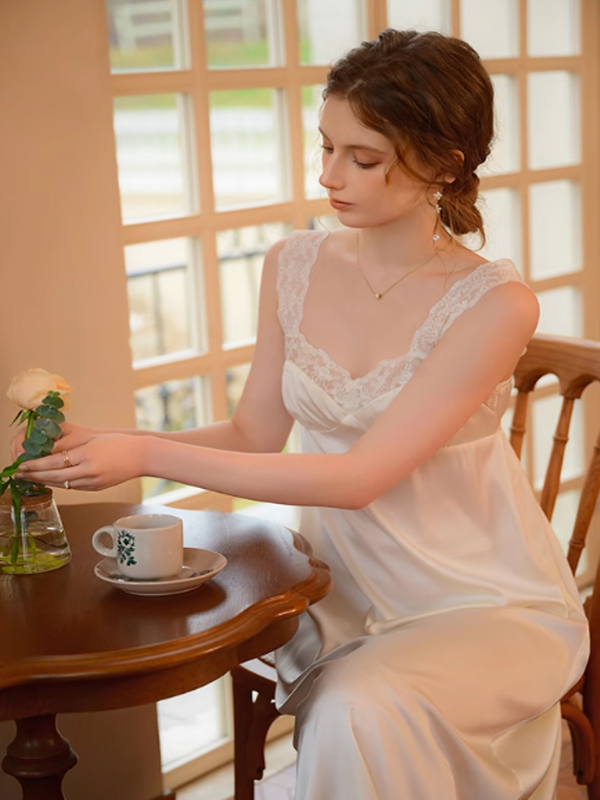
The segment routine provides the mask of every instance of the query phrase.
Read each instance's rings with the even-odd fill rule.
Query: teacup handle
[[[97,552],[107,557],[116,558],[117,554],[117,550],[115,540],[116,536],[114,527],[112,526],[106,526],[99,529],[93,534],[92,541],[92,545]],[[112,548],[109,548],[102,544],[100,540],[103,534],[108,533],[111,537],[113,542]]]

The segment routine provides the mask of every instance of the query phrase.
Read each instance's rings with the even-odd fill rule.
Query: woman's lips
[[[353,204],[334,199],[330,197],[329,200],[330,204],[334,209],[339,210],[345,210],[351,207]]]

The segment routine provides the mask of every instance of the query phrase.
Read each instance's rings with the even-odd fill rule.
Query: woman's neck
[[[419,224],[414,220],[397,220],[377,227],[357,229],[356,234],[361,263],[374,266],[379,270],[392,269],[396,273],[413,268],[417,264],[435,256],[441,250],[446,250],[454,244],[452,237],[445,230],[433,217]],[[434,232],[440,237],[436,240],[433,239]]]

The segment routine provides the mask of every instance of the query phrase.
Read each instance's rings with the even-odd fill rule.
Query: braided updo
[[[479,181],[476,170],[489,156],[493,135],[493,85],[476,52],[464,41],[433,32],[399,31],[387,28],[375,40],[362,43],[334,64],[328,75],[323,97],[335,96],[347,99],[361,124],[382,134],[392,142],[399,163],[409,174],[429,184],[438,186],[443,193],[440,216],[445,227],[456,235],[478,232],[485,241],[482,217],[476,205]],[[433,182],[419,173],[417,163],[437,176]],[[447,183],[447,175],[455,179]]]

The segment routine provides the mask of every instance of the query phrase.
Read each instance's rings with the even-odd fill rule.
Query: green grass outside
[[[273,107],[272,96],[273,89],[236,89],[211,92],[210,97],[211,108],[258,108],[268,110]],[[175,111],[177,106],[176,95],[171,93],[166,94],[139,95],[114,98],[114,109],[119,111],[169,109]],[[307,107],[312,107],[314,100],[313,86],[303,86],[302,91],[302,106]],[[316,102],[320,104],[318,97]]]
[[[248,43],[244,42],[232,43],[213,41],[209,41],[207,49],[208,63],[211,68],[238,68],[264,66],[270,66],[268,45],[266,41]],[[110,63],[113,71],[141,71],[157,69],[175,69],[173,48],[171,44],[159,46],[139,48],[128,51],[117,48],[110,48]],[[300,40],[300,64],[311,64],[311,48],[309,40]]]
[[[209,43],[208,48],[209,65],[216,68],[253,67],[268,64],[268,48],[266,42],[250,43]],[[110,58],[112,70],[118,72],[125,71],[141,72],[153,70],[167,70],[174,69],[174,54],[171,46],[162,46],[126,51],[115,48],[111,49]],[[271,89],[234,90],[211,92],[211,108],[251,107],[269,109],[272,105]],[[154,94],[119,98],[115,98],[115,108],[121,110],[146,109],[172,109],[176,107],[174,94]],[[310,42],[304,39],[300,44],[301,63],[309,63],[310,55]],[[302,102],[306,107],[313,104],[312,87],[307,86],[302,88]]]

